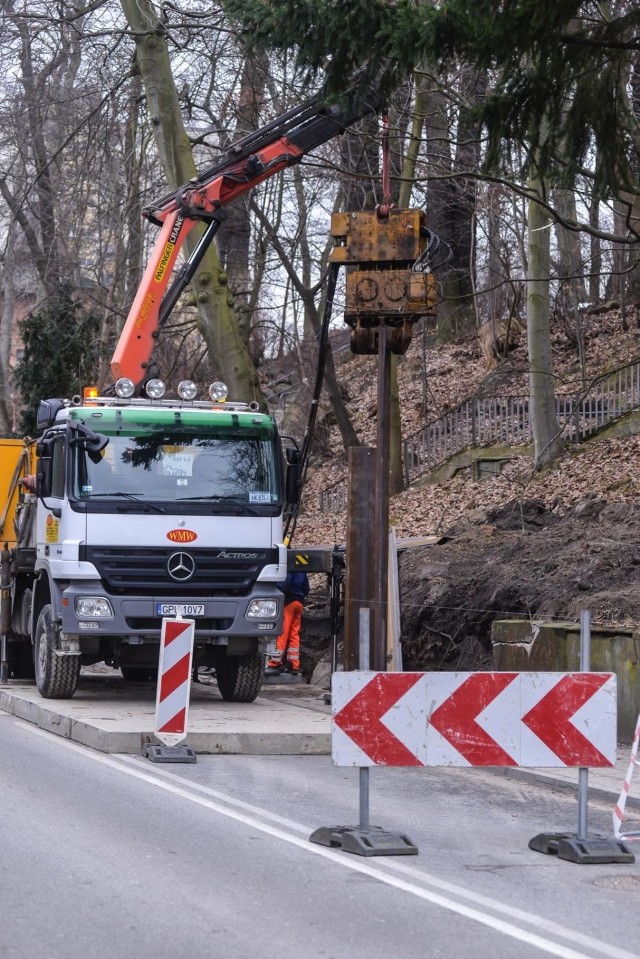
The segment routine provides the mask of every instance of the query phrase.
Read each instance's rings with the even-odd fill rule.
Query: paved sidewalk
[[[215,682],[192,683],[186,744],[199,753],[293,754],[329,754],[331,750],[331,709],[322,702],[322,689],[302,683],[263,687],[263,692],[253,704],[224,703]],[[0,708],[43,729],[103,752],[141,753],[147,744],[155,741],[155,685],[125,682],[119,671],[104,671],[95,674],[83,673],[76,694],[70,700],[46,700],[41,697],[34,685],[12,681],[6,686],[0,686]]]

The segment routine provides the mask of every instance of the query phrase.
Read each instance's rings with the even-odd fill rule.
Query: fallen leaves
[[[484,510],[516,498],[537,499],[561,514],[593,492],[612,502],[629,502],[640,496],[640,437],[602,439],[568,447],[562,457],[544,472],[533,473],[530,458],[516,457],[505,464],[500,474],[476,482],[467,469],[443,484],[415,486],[390,499],[390,523],[401,537],[441,533],[461,517],[475,510]],[[423,340],[417,335],[408,353],[398,359],[398,377],[403,438],[408,436],[472,395],[527,395],[528,373],[524,337],[508,358],[488,375],[476,336],[461,343],[437,346],[432,335]],[[347,464],[337,427],[330,426],[327,444],[329,455],[312,457],[294,541],[303,545],[344,544],[346,537],[346,513],[319,512],[319,492],[347,475]],[[605,315],[587,315],[583,318],[588,379],[640,357],[640,330],[621,331],[619,314],[612,312]],[[348,408],[360,441],[375,446],[376,431],[377,357],[354,356],[344,352],[336,370],[350,398]],[[554,332],[554,368],[561,392],[578,393],[582,382],[575,351],[562,327]]]

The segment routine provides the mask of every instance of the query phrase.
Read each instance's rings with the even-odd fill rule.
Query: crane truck
[[[252,702],[260,692],[264,670],[264,649],[282,627],[282,595],[276,585],[286,577],[287,550],[283,540],[283,513],[300,495],[300,463],[296,446],[284,449],[273,417],[253,404],[229,401],[224,383],[213,383],[203,399],[190,379],[179,384],[176,398],[170,398],[150,359],[158,332],[194,274],[223,219],[225,206],[379,107],[374,94],[365,94],[356,83],[351,96],[333,104],[320,95],[240,140],[212,167],[144,211],[161,228],[110,364],[114,383],[103,395],[88,387],[82,397],[42,399],[37,413],[38,439],[0,441],[0,464],[6,504],[1,520],[0,623],[5,677],[33,678],[43,698],[69,698],[76,691],[81,667],[104,661],[131,679],[151,679],[157,672],[162,619],[179,614],[195,619],[195,663],[214,667],[220,693],[226,701]],[[183,266],[174,271],[185,237],[201,222],[205,228]]]

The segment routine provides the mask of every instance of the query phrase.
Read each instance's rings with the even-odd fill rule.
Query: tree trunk
[[[176,189],[197,174],[189,140],[180,111],[179,101],[171,69],[165,31],[150,0],[120,0],[130,28],[135,33],[136,61],[142,78],[156,146],[170,189]],[[213,243],[203,258],[192,284],[198,311],[198,328],[206,343],[214,375],[221,377],[227,383],[232,399],[265,403],[255,369],[242,338],[216,248]],[[197,241],[200,230],[193,230],[186,239],[185,246],[189,252]]]
[[[555,412],[553,366],[550,331],[549,289],[550,285],[550,234],[551,220],[545,208],[530,199],[528,218],[527,330],[530,371],[530,412],[534,441],[534,467],[539,468],[551,462],[562,452],[563,443]],[[539,192],[540,183],[532,182],[531,186],[533,191]]]
[[[474,171],[478,168],[480,145],[479,130],[469,110],[463,107],[458,112],[457,145],[454,157],[450,144],[454,135],[449,118],[450,105],[439,83],[431,80],[429,92],[430,109],[426,122],[428,168],[431,175],[427,188],[427,207],[430,223],[437,235],[451,248],[451,259],[439,270],[438,279],[442,297],[438,314],[438,332],[441,339],[448,342],[475,328],[476,323],[471,276],[473,265],[473,222],[475,215],[475,181],[460,175],[466,171]],[[471,103],[475,95],[472,78],[468,77],[471,88],[468,98]]]
[[[488,228],[488,284],[489,288],[488,297],[488,312],[495,338],[498,323],[506,318],[508,312],[507,305],[506,284],[508,279],[501,254],[501,247],[502,243],[500,201],[503,194],[503,189],[500,185],[487,183],[485,187],[486,192]]]
[[[558,269],[560,286],[559,299],[560,310],[573,317],[576,335],[577,349],[583,387],[586,385],[586,366],[584,340],[580,307],[587,297],[583,275],[583,265],[580,234],[565,227],[559,221],[555,225],[556,240],[558,247]],[[554,190],[554,205],[561,217],[568,221],[577,222],[576,198],[574,190]]]
[[[123,306],[132,302],[143,274],[143,249],[141,191],[142,152],[140,142],[140,99],[142,91],[140,76],[136,74],[131,78],[126,105],[127,112],[124,133],[124,154],[123,159],[125,175],[126,193],[122,228],[115,231],[113,260],[118,266],[111,288],[107,292],[100,333],[99,364],[96,382],[100,389],[110,380],[109,357],[122,324],[114,331],[114,316],[122,315],[124,320]]]
[[[291,259],[279,238],[271,226],[264,212],[252,200],[251,208],[266,231],[286,272],[292,287],[295,289],[304,305],[305,321],[310,322],[316,339],[320,336],[322,324],[321,315],[315,302],[315,291],[304,284],[298,275]],[[325,375],[324,382],[342,439],[345,452],[352,446],[359,446],[359,441],[341,394],[337,377],[330,343],[328,343],[325,360]],[[321,308],[324,309],[324,294],[321,300]]]
[[[14,257],[15,245],[15,225],[9,223],[3,260],[2,289],[2,312],[0,316],[0,431],[4,436],[13,432],[13,425],[10,406],[10,402],[12,395],[12,372],[10,366],[10,356],[16,301],[16,294],[14,280],[16,265]]]
[[[592,303],[597,303],[600,299],[602,264],[602,256],[601,241],[599,237],[592,233],[589,238],[590,246],[590,264],[589,287],[589,297]],[[600,223],[600,196],[594,191],[591,196],[591,201],[589,207],[589,225],[594,231],[599,229]]]
[[[39,233],[38,240],[32,229],[24,231],[41,282],[46,294],[51,297],[59,287],[62,273],[56,220],[51,158],[45,140],[45,119],[42,112],[46,105],[43,77],[36,72],[29,26],[25,21],[18,20],[16,24],[21,40],[19,56],[21,65],[20,79],[25,91],[25,123],[28,130],[34,168],[38,171],[31,206],[37,221]],[[44,76],[49,72],[45,67]]]
[[[250,268],[250,253],[251,224],[249,214],[249,196],[239,198],[228,206],[226,218],[216,236],[223,267],[228,275],[229,289],[235,301],[235,308],[242,337],[254,360],[256,355],[251,348],[251,335],[253,322],[252,299],[253,279]],[[268,57],[264,54],[247,56],[243,65],[237,104],[237,120],[232,140],[236,141],[253,131],[258,126],[258,108],[264,92],[268,68]]]
[[[398,200],[398,208],[409,208],[415,175],[416,164],[423,133],[426,109],[426,86],[423,74],[417,73],[415,81],[415,99],[412,113],[411,128],[406,154],[403,161]],[[390,464],[389,493],[393,496],[402,491],[405,487],[402,459],[402,435],[398,377],[398,356],[392,355],[391,359],[390,382]]]
[[[346,175],[338,174],[339,190],[335,208],[348,211],[359,210],[374,210],[377,200],[375,187],[380,175],[379,152],[379,131],[377,117],[371,115],[345,131],[340,141],[341,168],[346,171]]]

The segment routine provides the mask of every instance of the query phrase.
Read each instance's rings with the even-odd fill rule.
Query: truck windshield
[[[259,512],[280,502],[275,429],[267,418],[248,425],[185,423],[179,412],[174,411],[171,423],[131,421],[130,417],[98,417],[94,414],[82,419],[92,428],[109,437],[108,444],[97,462],[78,443],[74,448],[72,479],[72,494],[77,500],[89,502],[111,500],[124,508],[138,501],[148,504],[188,502],[191,507],[199,502],[209,506],[228,503],[236,512],[241,504],[248,513]]]

